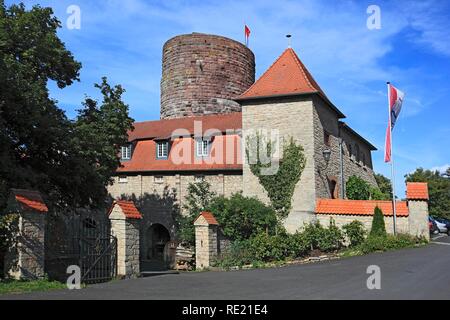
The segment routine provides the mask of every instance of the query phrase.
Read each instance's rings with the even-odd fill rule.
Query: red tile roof
[[[407,185],[407,199],[412,200],[428,200],[429,198],[428,189],[428,185],[427,183],[415,182],[408,182]]]
[[[370,216],[374,214],[374,209],[378,206],[382,211],[385,216],[392,216],[393,214],[392,201],[359,200],[328,199],[317,199],[316,210],[315,210],[317,214],[325,214],[348,215],[365,215]],[[400,217],[405,217],[409,216],[409,212],[406,201],[397,201],[396,206],[396,215]]]
[[[318,94],[336,111],[341,118],[345,118],[345,115],[336,108],[327,97],[313,77],[292,48],[287,48],[282,54],[256,82],[240,96],[235,101],[259,98],[308,94]]]
[[[109,215],[112,211],[115,205],[119,205],[126,218],[131,219],[142,219],[142,215],[136,207],[133,201],[120,200],[116,200],[113,204],[108,214]]]
[[[161,171],[192,171],[225,170],[242,170],[241,147],[241,138],[237,135],[228,135],[224,136],[215,136],[212,140],[210,156],[206,158],[200,158],[196,156],[195,141],[193,138],[178,138],[171,142],[168,159],[156,159],[156,142],[153,140],[142,140],[137,142],[133,149],[131,160],[121,161],[122,167],[117,169],[117,173],[130,172]]]
[[[214,216],[211,212],[209,212],[203,211],[205,212],[201,212],[199,216],[197,217],[195,221],[201,216],[203,216],[209,225],[218,225],[218,223]]]
[[[129,141],[133,141],[137,139],[147,139],[151,138],[166,139],[171,137],[175,130],[182,133],[177,136],[184,135],[186,134],[181,131],[194,135],[195,124],[197,124],[201,134],[204,134],[206,130],[215,129],[223,133],[228,130],[237,131],[242,129],[242,113],[238,112],[233,113],[210,115],[161,120],[138,122],[134,123],[134,130],[129,133]]]
[[[14,196],[16,201],[26,208],[29,209],[41,212],[48,212],[48,208],[44,202],[40,193],[37,191],[22,189],[12,189],[11,191]]]

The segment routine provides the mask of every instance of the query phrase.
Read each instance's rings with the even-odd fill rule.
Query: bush
[[[258,264],[251,250],[250,240],[244,240],[242,241],[235,241],[231,243],[230,247],[212,262],[212,265],[218,267],[228,269],[235,266],[241,266],[249,264]]]
[[[264,233],[260,233],[250,240],[251,251],[254,255],[255,259],[263,262],[276,261],[284,260],[287,257],[291,256],[291,250],[290,246],[289,235],[283,234],[272,236],[268,235]]]
[[[335,226],[334,221],[330,218],[330,224],[328,228],[324,228],[319,222],[310,223],[309,225],[306,225],[303,232],[306,239],[311,250],[318,249],[322,251],[327,252],[337,250],[341,248],[344,240],[344,236],[342,232],[339,228]]]
[[[218,221],[225,236],[232,240],[245,240],[261,233],[266,233],[270,235],[274,235],[277,224],[276,214],[274,210],[256,198],[244,197],[241,193],[237,193],[228,198],[221,196],[212,199],[210,204],[207,209],[212,212]]]
[[[363,223],[357,220],[355,220],[343,226],[343,229],[346,236],[350,243],[350,246],[353,247],[357,246],[363,242],[365,238],[366,234],[366,231],[364,227]]]
[[[428,242],[424,238],[416,237],[406,234],[399,234],[395,236],[394,235],[380,236],[370,236],[362,243],[358,247],[361,252],[365,254],[378,251],[384,251],[412,247],[418,244],[424,244]]]
[[[380,237],[384,237],[386,236],[386,232],[384,218],[382,210],[379,207],[375,207],[374,212],[370,234],[370,236]]]

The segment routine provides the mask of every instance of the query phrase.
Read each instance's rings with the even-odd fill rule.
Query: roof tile
[[[135,205],[133,201],[120,200],[116,200],[113,204],[111,208],[109,213],[111,213],[112,209],[116,204],[119,205],[126,218],[131,219],[142,219],[142,215],[139,211]]]
[[[319,214],[353,215],[365,215],[370,216],[374,214],[375,207],[379,207],[385,216],[392,216],[393,212],[392,201],[360,200],[327,199],[318,199],[316,206],[316,213]],[[405,217],[409,216],[409,212],[406,201],[397,201],[396,206],[396,215],[400,217]]]
[[[48,208],[43,200],[41,195],[38,191],[22,189],[12,189],[11,191],[14,196],[16,201],[20,203],[22,205],[29,209],[41,212],[48,212]]]
[[[428,185],[427,183],[417,182],[408,182],[407,185],[407,199],[412,200],[429,200]]]
[[[218,223],[216,219],[212,213],[210,212],[204,211],[200,213],[200,215],[195,219],[197,220],[201,215],[206,220],[209,225],[218,225]]]

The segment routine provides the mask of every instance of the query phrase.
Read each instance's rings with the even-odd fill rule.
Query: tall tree
[[[428,187],[430,200],[429,201],[429,206],[430,214],[437,217],[441,217],[450,218],[450,179],[440,174],[439,171],[424,170],[423,168],[419,168],[414,172],[405,176],[407,182],[428,182]]]
[[[35,6],[28,12],[23,4],[6,7],[3,0],[0,0],[0,146],[0,184],[4,190],[13,187],[47,188],[50,183],[50,174],[54,168],[58,168],[65,160],[69,146],[67,142],[70,135],[70,123],[63,112],[49,96],[47,85],[48,80],[54,80],[60,89],[78,80],[81,64],[77,62],[58,37],[56,33],[61,23],[54,17],[51,9]]]
[[[378,200],[391,200],[392,198],[392,185],[390,179],[381,174],[375,174],[375,178],[378,185],[379,191],[381,192],[381,196],[382,198]]]
[[[9,188],[13,187],[37,189],[45,195],[50,205],[62,207],[101,206],[105,201],[106,187],[119,164],[119,147],[126,142],[127,130],[131,129],[133,120],[128,116],[128,106],[121,101],[124,90],[121,86],[110,87],[105,77],[96,87],[100,89],[103,99],[100,106],[98,102],[90,98],[86,99],[76,121],[70,121],[58,106],[56,101],[50,98],[47,86],[48,81],[55,81],[59,88],[63,88],[79,80],[80,65],[56,34],[61,25],[57,18],[53,16],[52,9],[35,6],[28,12],[23,4],[7,6],[0,0],[0,181],[0,208],[5,205],[5,197]]]

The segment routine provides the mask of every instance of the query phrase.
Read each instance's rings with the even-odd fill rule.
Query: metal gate
[[[109,224],[103,223],[99,223],[91,219],[84,219],[79,229],[80,233],[77,240],[79,253],[79,264],[81,272],[81,281],[84,283],[95,283],[109,281],[116,277],[117,273],[117,238],[111,235],[109,231],[110,229]]]
[[[46,257],[46,264],[47,272],[51,278],[61,281],[65,281],[69,275],[65,272],[70,265],[76,265],[80,268],[81,274],[81,282],[86,283],[94,283],[105,282],[114,279],[117,275],[117,238],[111,235],[109,220],[100,218],[95,219],[85,215],[79,215],[75,214],[65,215],[54,215],[47,224]]]

